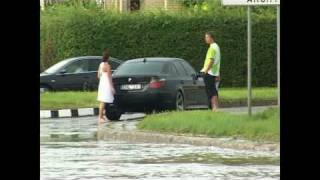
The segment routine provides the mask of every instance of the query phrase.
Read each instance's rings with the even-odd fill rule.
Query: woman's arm
[[[99,80],[100,77],[100,64],[97,72],[97,77]]]
[[[107,72],[110,84],[110,86],[112,89],[112,93],[115,94],[115,90],[113,85],[112,76],[111,66],[109,65],[107,65]]]

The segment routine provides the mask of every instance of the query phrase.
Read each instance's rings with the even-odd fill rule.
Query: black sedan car
[[[40,92],[51,90],[90,90],[97,89],[98,86],[97,71],[102,59],[102,56],[84,56],[80,57],[76,57],[67,59],[60,62],[52,66],[40,74]],[[109,63],[114,71],[117,67],[123,62],[115,58],[110,57]]]
[[[144,58],[129,60],[120,65],[117,70],[113,74],[113,81],[116,91],[114,103],[106,105],[106,114],[109,120],[118,120],[123,112],[150,112],[154,110],[177,110],[207,108],[209,107],[208,97],[205,90],[205,85],[203,80],[189,63],[182,59],[174,58],[152,57],[154,58]]]

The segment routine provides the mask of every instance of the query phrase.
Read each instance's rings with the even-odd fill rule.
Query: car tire
[[[120,120],[121,114],[122,113],[114,112],[107,112],[106,115],[107,119],[112,121],[116,121]]]
[[[120,118],[122,114],[122,112],[116,108],[112,107],[111,108],[109,104],[106,104],[105,113],[105,114],[107,118],[108,119],[112,121],[116,121],[121,119]]]
[[[154,108],[148,108],[143,111],[147,114],[154,114],[158,112],[160,112],[160,111]]]
[[[40,93],[46,92],[50,91],[50,87],[46,85],[40,85]]]
[[[181,91],[178,91],[176,96],[175,105],[175,110],[180,111],[181,111],[185,110],[185,106],[184,97]]]

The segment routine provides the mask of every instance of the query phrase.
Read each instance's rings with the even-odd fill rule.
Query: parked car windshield
[[[47,69],[47,70],[44,71],[44,73],[52,74],[57,72],[58,71],[65,65],[70,61],[65,60],[63,61],[61,61]]]
[[[160,74],[163,70],[163,68],[165,64],[164,62],[151,61],[147,62],[149,61],[145,62],[130,62],[122,64],[117,70],[114,74],[117,75],[138,75],[155,74]]]

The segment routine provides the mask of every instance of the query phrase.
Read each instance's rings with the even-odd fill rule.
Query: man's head
[[[205,35],[205,42],[208,44],[212,44],[214,41],[214,37],[212,33],[208,32],[206,32]]]

